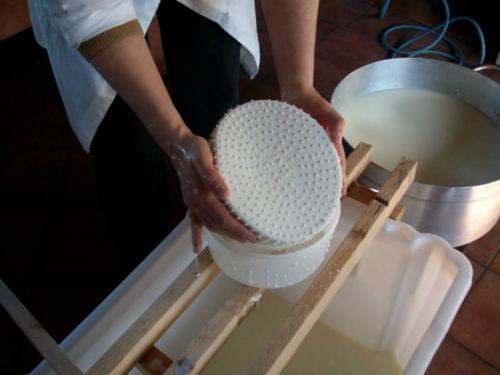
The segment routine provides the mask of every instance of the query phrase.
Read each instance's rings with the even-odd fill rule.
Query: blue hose
[[[466,21],[472,24],[477,32],[480,44],[480,55],[479,64],[483,64],[485,59],[486,47],[484,36],[479,24],[473,18],[465,16],[450,17],[450,12],[448,4],[446,0],[442,0],[444,11],[444,21],[433,26],[428,26],[416,24],[404,24],[392,26],[386,29],[382,35],[382,45],[387,49],[393,52],[391,57],[404,56],[413,57],[421,55],[435,55],[447,58],[452,61],[461,65],[465,65],[463,53],[453,39],[445,35],[450,24],[461,21]],[[419,32],[417,35],[397,46],[393,46],[388,42],[388,38],[391,33],[398,30],[414,30]],[[409,49],[414,43],[429,35],[435,35],[436,37],[431,43],[424,47],[416,49]],[[441,41],[445,41],[450,47],[453,53],[447,53],[432,49]],[[392,0],[386,0],[382,6],[379,16],[381,18],[385,17]]]

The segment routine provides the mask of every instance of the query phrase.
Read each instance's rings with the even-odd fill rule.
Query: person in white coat
[[[46,48],[71,126],[85,150],[91,152],[101,197],[122,249],[144,255],[165,237],[169,207],[166,198],[168,193],[164,161],[170,159],[179,177],[183,199],[191,218],[194,250],[200,251],[202,226],[242,241],[257,241],[256,236],[229,213],[222,202],[230,192],[214,166],[212,153],[206,138],[225,112],[238,104],[239,63],[243,65],[252,77],[258,72],[259,50],[253,0],[104,0],[29,0],[30,12],[34,31],[39,43]],[[319,0],[261,0],[272,47],[282,100],[300,107],[318,120],[330,137],[344,165],[345,158],[342,146],[343,119],[313,86],[316,27]],[[159,19],[166,64],[167,88],[155,65],[143,35],[156,11]]]

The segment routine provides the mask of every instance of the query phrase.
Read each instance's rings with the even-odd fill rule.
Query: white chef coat
[[[109,29],[135,19],[139,21],[143,30],[147,30],[159,4],[159,0],[29,0],[30,16],[35,36],[39,44],[47,50],[55,78],[71,125],[83,148],[89,152],[91,142],[98,128],[113,100],[117,94],[95,69],[83,57],[78,50],[80,44]],[[240,61],[252,78],[257,73],[260,57],[256,23],[254,0],[177,0],[199,14],[217,23],[241,44]]]

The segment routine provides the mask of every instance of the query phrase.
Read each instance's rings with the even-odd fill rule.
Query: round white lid
[[[257,234],[261,242],[273,246],[289,246],[307,241],[322,231],[332,219],[340,200],[341,180],[341,172],[338,156],[326,133],[312,117],[296,107],[279,101],[263,100],[246,103],[239,106],[227,113],[219,123],[212,137],[212,144],[217,167],[229,189],[229,194],[226,204],[234,215]]]

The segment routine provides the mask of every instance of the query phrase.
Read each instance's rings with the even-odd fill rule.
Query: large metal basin
[[[332,105],[338,109],[355,99],[361,96],[383,90],[407,88],[428,90],[449,95],[468,103],[492,119],[492,126],[500,126],[500,85],[477,72],[448,62],[419,58],[401,58],[380,61],[361,67],[344,78],[336,88],[331,99]],[[492,228],[500,217],[500,176],[491,176],[490,180],[481,185],[452,187],[426,184],[414,182],[403,199],[406,210],[403,220],[423,232],[434,233],[444,238],[455,247],[468,243],[482,236]],[[376,189],[387,179],[389,172],[375,163],[371,163],[361,178],[361,182]],[[390,147],[390,138],[385,145],[373,145],[377,147]],[[346,144],[347,154],[352,149],[350,144]]]

